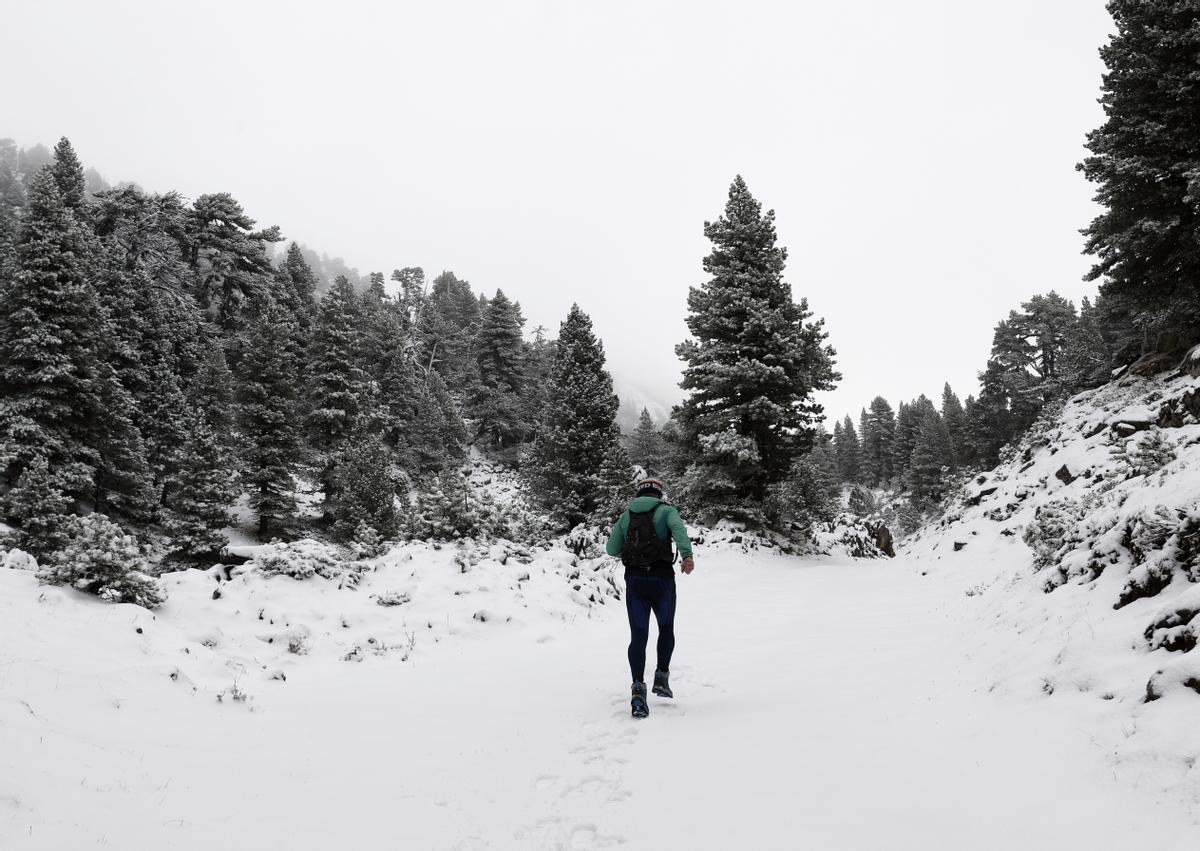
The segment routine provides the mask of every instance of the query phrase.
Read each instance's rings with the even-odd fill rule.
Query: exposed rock
[[[1129,368],[1128,373],[1144,377],[1150,377],[1174,368],[1179,364],[1183,351],[1176,350],[1163,352],[1150,352],[1137,359]]]
[[[1085,438],[1091,438],[1104,432],[1108,427],[1107,422],[1099,422],[1084,434]]]
[[[1200,390],[1189,390],[1180,397],[1167,401],[1162,405],[1156,423],[1159,427],[1168,428],[1176,428],[1186,425],[1190,422],[1200,421]]]
[[[1194,377],[1200,377],[1200,345],[1196,345],[1191,348],[1184,357],[1182,362],[1179,367],[1180,371]]]
[[[953,544],[953,550],[956,552],[960,551],[967,546],[967,542],[963,542],[955,541]]]
[[[885,525],[881,524],[872,529],[872,532],[877,548],[889,557],[895,557],[894,543],[892,535],[889,529]]]
[[[978,493],[966,499],[966,504],[969,506],[978,506],[984,498],[993,494],[998,490],[998,487],[993,486],[993,487],[981,489]]]
[[[1068,485],[1075,481],[1077,477],[1071,473],[1067,465],[1063,464],[1055,474],[1055,477],[1060,480],[1063,484]]]
[[[1122,420],[1111,423],[1111,427],[1114,433],[1120,437],[1128,437],[1135,433],[1148,429],[1155,423],[1151,421],[1131,420]]]

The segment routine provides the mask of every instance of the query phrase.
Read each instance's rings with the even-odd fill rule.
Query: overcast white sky
[[[1078,230],[1094,215],[1090,188],[1075,170],[1086,131],[1100,122],[1098,49],[1112,26],[1101,0],[860,0],[856,2],[645,2],[307,3],[19,2],[0,0],[6,31],[0,62],[0,133],[26,146],[69,135],[84,161],[109,178],[187,194],[229,190],[256,219],[366,272],[419,264],[432,274],[448,268],[489,294],[498,287],[521,302],[531,323],[556,327],[574,300],[593,316],[620,383],[673,401],[679,368],[672,346],[685,337],[686,290],[702,280],[703,221],[721,214],[729,182],[740,172],[764,205],[775,209],[793,291],[826,320],[845,381],[823,400],[832,416],[857,411],[879,392],[893,401],[939,392],[946,379],[964,396],[975,391],[995,322],[1030,295],[1053,288],[1074,300],[1090,293]]]

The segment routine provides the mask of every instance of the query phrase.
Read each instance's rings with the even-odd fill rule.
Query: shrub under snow
[[[161,585],[144,571],[145,564],[136,540],[102,515],[93,514],[83,517],[69,517],[63,524],[64,545],[61,549],[47,557],[38,576],[45,583],[68,585],[114,602],[132,603],[153,609],[165,601],[166,595]]]

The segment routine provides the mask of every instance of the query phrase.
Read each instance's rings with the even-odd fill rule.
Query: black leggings
[[[660,670],[668,671],[675,642],[673,627],[676,604],[675,577],[639,576],[626,575],[626,603],[631,635],[628,656],[632,677],[635,682],[644,680],[646,651],[649,635],[649,619],[652,610],[658,623],[657,666]]]

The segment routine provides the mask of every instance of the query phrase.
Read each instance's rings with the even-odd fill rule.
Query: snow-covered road
[[[964,610],[963,588],[903,560],[846,564],[701,551],[695,575],[679,578],[678,646],[673,671],[674,702],[653,697],[648,720],[629,718],[623,612],[609,605],[598,618],[495,632],[487,641],[462,641],[403,663],[393,657],[320,667],[256,696],[255,711],[180,696],[157,705],[138,699],[49,723],[34,697],[50,702],[53,683],[30,672],[28,658],[0,666],[0,769],[17,772],[0,779],[0,848],[238,849],[557,848],[1062,849],[1195,848],[1200,831],[1177,804],[1159,803],[1114,776],[1086,731],[1056,702],[988,694],[980,661],[968,657],[979,621]]]

